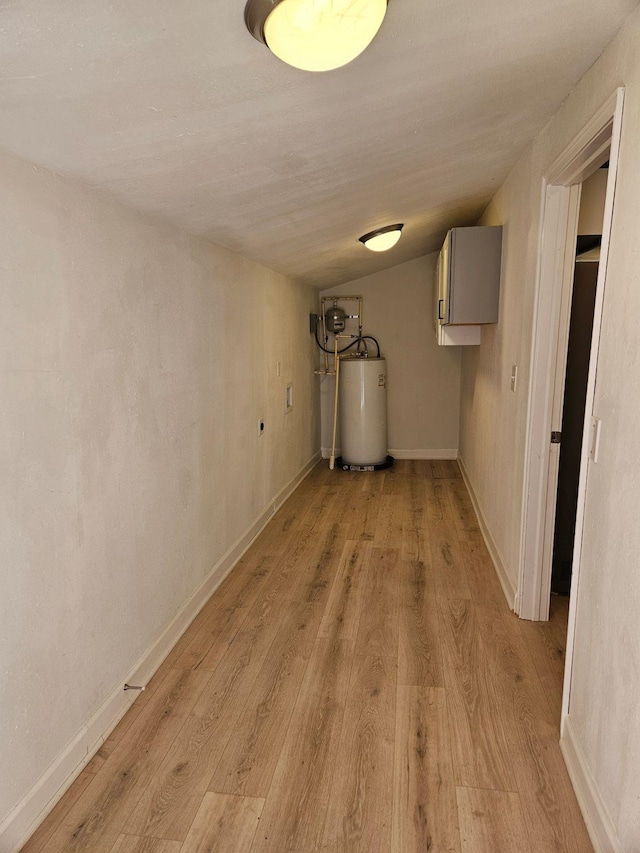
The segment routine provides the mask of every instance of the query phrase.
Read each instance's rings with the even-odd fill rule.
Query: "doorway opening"
[[[551,575],[551,595],[569,596],[570,591],[577,510],[581,453],[584,429],[587,389],[603,223],[608,171],[608,160],[582,184],[579,212],[566,359],[560,436],[556,436],[556,441],[560,444],[555,511]]]
[[[624,90],[619,88],[551,166],[543,183],[540,250],[534,327],[527,439],[522,546],[516,610],[521,619],[548,620],[552,577],[561,440],[565,385],[575,381],[566,374],[573,290],[576,277],[576,250],[583,185],[609,160],[601,230],[601,242],[592,308],[587,309],[593,320],[592,332],[587,336],[587,374],[581,413],[577,419],[577,433],[582,433],[577,464],[577,494],[575,498],[575,521],[568,535],[573,547],[569,560],[571,578],[563,700],[562,725],[568,714],[576,616],[576,593],[578,588],[584,511],[589,464],[594,462],[591,426],[609,241],[611,229],[624,96]]]

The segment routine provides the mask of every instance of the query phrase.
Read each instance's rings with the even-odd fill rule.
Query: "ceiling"
[[[317,75],[286,66],[247,33],[243,21],[244,0],[82,0],[5,0],[0,6],[0,147],[90,185],[299,280],[321,287],[333,286],[438,249],[447,227],[473,223],[529,142],[604,48],[638,0],[392,0],[385,21],[373,44],[349,66]],[[361,234],[393,222],[406,223],[401,243],[384,256],[371,254],[356,240]]]

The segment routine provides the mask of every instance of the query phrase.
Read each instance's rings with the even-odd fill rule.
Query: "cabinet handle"
[[[438,319],[443,321],[444,317],[442,313],[442,308],[444,300],[439,298],[438,303]]]

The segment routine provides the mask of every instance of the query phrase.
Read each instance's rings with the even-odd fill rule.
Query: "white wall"
[[[391,453],[408,458],[451,458],[457,454],[458,442],[460,375],[460,347],[437,347],[432,327],[433,307],[433,291],[437,254],[432,254],[322,292],[320,296],[341,295],[363,296],[364,332],[375,336],[387,361],[388,391],[388,444]],[[325,453],[331,448],[334,382],[333,377],[321,377],[322,403],[322,446]],[[350,303],[344,303],[345,310],[349,311]]]
[[[627,87],[598,369],[594,414],[603,421],[599,463],[590,467],[580,587],[578,591],[576,646],[569,708],[573,745],[584,762],[584,783],[593,782],[598,819],[610,819],[613,828],[609,849],[631,853],[640,849],[640,575],[638,568],[640,549],[640,470],[638,437],[640,418],[640,288],[637,281],[640,264],[640,160],[640,11],[636,11],[551,121],[525,153],[492,202],[482,222],[504,224],[504,264],[499,325],[484,337],[481,349],[464,351],[461,419],[461,453],[487,523],[514,583],[517,577],[522,530],[522,495],[524,479],[524,449],[542,176],[551,164],[619,84]],[[509,391],[510,364],[520,365],[518,394]]]
[[[313,372],[317,355],[308,333],[308,313],[316,307],[316,293],[230,252],[124,208],[84,188],[15,159],[1,155],[0,258],[0,532],[2,561],[0,599],[0,824],[74,738],[107,695],[121,687],[125,676],[233,543],[243,536],[278,492],[310,461],[319,448],[319,397]],[[285,382],[294,381],[294,411],[284,414]],[[258,438],[258,418],[266,418],[266,434]],[[276,360],[282,362],[282,377],[276,378]]]

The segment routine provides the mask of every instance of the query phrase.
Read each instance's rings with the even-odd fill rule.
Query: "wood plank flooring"
[[[586,853],[592,850],[558,746],[567,604],[554,598],[550,624],[521,622],[508,610],[456,462],[398,461],[390,471],[371,473],[331,472],[319,465],[282,508],[192,624],[131,709],[21,853],[355,853]]]

